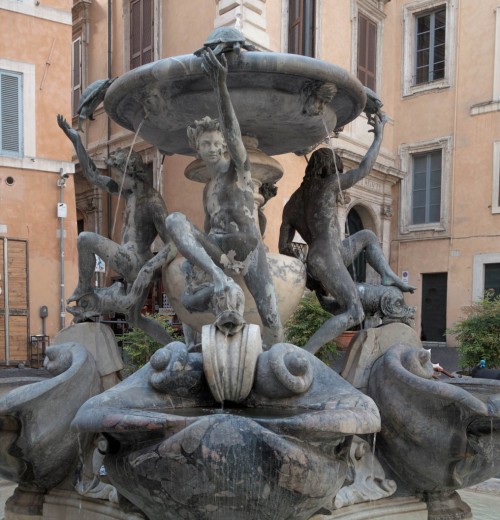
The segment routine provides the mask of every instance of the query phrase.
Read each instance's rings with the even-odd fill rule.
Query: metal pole
[[[64,264],[65,256],[64,227],[65,219],[62,215],[60,218],[60,261],[61,265],[60,274],[60,329],[63,329],[65,326],[65,268]],[[60,189],[60,203],[63,204],[64,198],[63,194],[65,186],[66,181],[63,177],[63,171],[61,168],[60,173],[61,176],[57,184]]]
[[[5,347],[6,365],[9,366],[10,364],[10,355],[9,332],[9,289],[8,266],[8,240],[6,237],[4,240],[4,252],[3,256],[4,266],[4,306],[5,314],[4,319]]]

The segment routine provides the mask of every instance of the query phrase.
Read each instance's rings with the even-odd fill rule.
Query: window
[[[440,222],[441,185],[441,171],[442,155],[441,150],[430,152],[413,156],[412,180],[412,225]]]
[[[500,263],[490,263],[484,265],[485,272],[484,273],[484,291],[492,291],[495,296],[500,296]]]
[[[403,95],[406,96],[429,90],[437,90],[451,86],[453,79],[455,67],[455,54],[454,50],[456,38],[456,2],[452,0],[415,0],[403,6],[404,37],[403,58]]]
[[[314,57],[315,43],[315,19],[316,13],[315,4],[315,0],[289,0],[288,49],[289,53],[297,54]]]
[[[18,157],[22,156],[23,152],[22,119],[23,114],[22,97],[22,74],[4,70],[0,70],[0,154]]]
[[[152,62],[154,58],[153,53],[154,17],[153,0],[132,0],[130,4],[130,70],[144,64]]]
[[[376,91],[377,59],[377,24],[360,13],[358,15],[358,31],[357,54],[357,77],[363,84],[374,91]]]
[[[72,64],[72,112],[73,116],[76,116],[80,97],[82,89],[82,41],[81,36],[73,41]]]
[[[416,55],[415,84],[425,83],[444,78],[445,60],[446,8],[440,8],[439,10],[416,17]]]
[[[485,291],[493,290],[496,296],[500,295],[500,253],[484,253],[474,255],[473,260],[473,268],[472,295],[473,301],[477,301],[483,298]]]
[[[424,142],[411,144],[401,144],[399,150],[401,162],[401,169],[404,173],[401,183],[400,200],[401,207],[400,216],[400,234],[424,231],[432,231],[434,237],[443,236],[434,232],[447,232],[449,225],[449,189],[452,166],[452,137],[444,137]]]

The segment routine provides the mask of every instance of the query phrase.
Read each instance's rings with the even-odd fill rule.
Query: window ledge
[[[450,80],[446,79],[415,85],[407,86],[403,94],[403,97],[410,97],[418,94],[425,93],[441,91],[444,89],[448,89],[451,85]]]
[[[427,240],[448,238],[448,229],[441,224],[437,223],[431,223],[433,224],[417,225],[411,225],[405,228],[400,228],[398,238],[401,240]]]
[[[471,106],[470,113],[472,116],[477,115],[494,112],[500,111],[500,100],[493,100],[477,104]]]
[[[75,169],[74,163],[65,161],[46,159],[31,157],[24,157],[20,158],[0,155],[0,167],[37,171],[55,172],[59,172],[62,167],[66,173],[74,173]]]

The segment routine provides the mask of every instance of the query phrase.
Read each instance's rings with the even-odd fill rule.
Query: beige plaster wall
[[[426,92],[403,99],[401,92],[401,59],[402,26],[399,19],[404,1],[394,0],[385,7],[388,17],[386,26],[390,28],[395,43],[392,58],[385,53],[384,70],[392,86],[394,109],[394,138],[393,149],[396,157],[400,143],[415,143],[445,136],[452,136],[453,141],[451,162],[452,166],[450,188],[450,227],[446,238],[434,239],[434,233],[417,233],[412,236],[397,237],[398,211],[395,212],[391,260],[396,271],[410,270],[410,283],[417,285],[418,291],[407,299],[409,303],[421,306],[421,273],[448,272],[447,327],[463,317],[462,308],[471,304],[473,281],[472,270],[474,254],[500,253],[500,216],[491,212],[493,173],[493,143],[500,140],[500,118],[498,111],[480,115],[471,115],[471,106],[492,100],[495,29],[495,11],[499,3],[494,0],[486,0],[479,5],[473,0],[461,0],[455,3],[459,8],[457,12],[456,46],[452,51],[456,56],[456,67],[451,86],[438,92]],[[417,333],[420,331],[420,310],[416,322]],[[393,192],[396,202],[400,194],[397,187]],[[454,345],[454,339],[450,337],[447,344]]]

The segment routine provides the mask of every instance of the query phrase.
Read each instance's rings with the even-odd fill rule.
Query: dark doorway
[[[366,281],[366,254],[364,249],[361,253],[348,268],[352,278],[356,282],[362,283]],[[357,211],[353,208],[348,212],[346,227],[346,236],[351,236],[355,233],[364,229],[361,217]]]
[[[422,274],[422,306],[421,329],[421,341],[445,342],[447,294],[447,273]]]
[[[485,264],[484,268],[485,270],[485,277],[484,290],[493,296],[500,296],[500,263],[491,263],[489,264]]]

